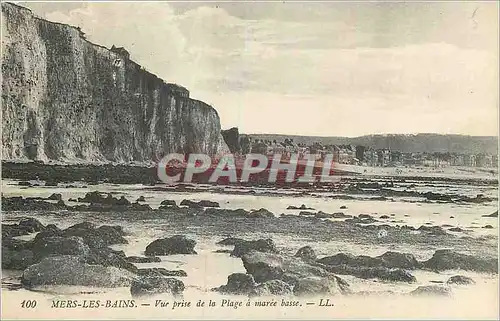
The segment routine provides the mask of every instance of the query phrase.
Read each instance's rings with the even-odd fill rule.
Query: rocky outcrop
[[[39,263],[32,265],[25,270],[22,275],[21,282],[24,287],[31,288],[39,286],[54,285],[70,285],[100,287],[115,287],[128,286],[134,277],[132,273],[115,267],[106,267],[99,265],[91,265],[83,262],[81,258],[74,256],[55,256],[45,258]]]
[[[153,295],[158,294],[170,294],[176,296],[180,294],[184,291],[185,287],[183,282],[174,278],[170,278],[158,276],[147,276],[132,280],[130,291],[132,296],[136,297],[141,296]]]
[[[327,294],[345,294],[350,292],[349,286],[345,281],[321,267],[313,265],[298,258],[272,253],[268,253],[253,251],[246,254],[242,257],[243,264],[247,272],[252,275],[255,281],[259,283],[263,283],[273,280],[280,280],[290,285],[293,289],[294,295]]]
[[[416,289],[410,292],[410,295],[415,296],[450,296],[451,294],[451,289],[448,287],[433,285],[427,285],[425,286],[420,286]]]
[[[460,275],[456,275],[449,278],[446,283],[449,284],[468,285],[477,283],[471,278],[466,276]]]
[[[222,130],[221,132],[222,136],[230,151],[233,154],[241,151],[241,149],[239,141],[239,133],[238,128],[234,127],[227,130]]]
[[[158,239],[154,241],[147,246],[145,250],[145,254],[149,256],[154,255],[163,255],[186,254],[197,254],[194,248],[196,244],[196,241],[189,239],[183,235],[176,235],[171,237],[162,239]]]
[[[424,267],[428,269],[438,271],[459,269],[480,272],[498,273],[498,260],[493,258],[482,258],[460,253],[447,249],[440,249],[442,250],[437,250],[431,258],[423,263]]]
[[[238,257],[242,257],[243,255],[252,251],[255,251],[271,253],[279,253],[274,242],[272,239],[260,239],[253,241],[248,241],[236,242],[234,250],[231,252],[231,256]]]
[[[121,50],[112,50],[89,42],[78,28],[63,24],[51,22],[35,17],[30,10],[8,3],[2,3],[2,152],[4,160],[33,160],[86,161],[147,162],[160,160],[163,155],[171,152],[216,154],[229,152],[220,132],[220,119],[215,109],[203,102],[189,98],[189,90],[174,84],[168,84],[133,61]]]

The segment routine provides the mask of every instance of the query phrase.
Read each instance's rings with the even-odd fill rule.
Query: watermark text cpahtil
[[[262,154],[249,154],[235,159],[234,155],[228,154],[216,159],[204,154],[193,154],[185,155],[176,153],[172,153],[164,157],[158,164],[157,168],[158,178],[166,184],[170,184],[182,181],[186,183],[192,182],[195,175],[202,174],[210,174],[208,181],[215,184],[219,179],[223,178],[231,183],[251,181],[251,177],[265,172],[269,183],[275,183],[280,178],[279,174],[287,173],[283,181],[289,183],[295,182],[302,183],[310,183],[318,181],[323,182],[336,182],[341,179],[337,176],[331,175],[334,168],[333,155],[329,154],[322,156],[311,154],[300,155],[298,154],[292,154],[286,157],[280,154],[275,154],[271,156]],[[181,170],[173,173],[167,169],[175,167]]]

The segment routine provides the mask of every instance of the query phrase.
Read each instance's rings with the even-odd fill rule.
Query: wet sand
[[[407,189],[401,184],[414,184],[418,192],[451,193],[474,197],[480,193],[492,199],[481,203],[429,201],[425,199],[395,196],[388,200],[369,200],[377,194],[377,190],[364,193],[339,193],[356,199],[335,199],[331,190],[304,190],[285,189],[217,187],[199,185],[171,190],[151,186],[106,184],[65,187],[20,187],[14,180],[1,182],[4,197],[21,195],[47,197],[53,193],[60,193],[67,204],[69,198],[83,197],[89,191],[111,192],[116,196],[123,196],[132,201],[142,195],[153,210],[138,212],[13,211],[3,212],[3,223],[16,222],[22,217],[35,217],[45,224],[55,224],[62,228],[84,221],[125,227],[129,244],[111,246],[130,255],[143,255],[146,245],[158,238],[179,234],[183,234],[196,241],[197,255],[177,255],[161,257],[162,262],[135,264],[140,267],[161,267],[185,270],[189,276],[180,279],[187,285],[182,298],[194,302],[199,299],[218,301],[228,298],[210,290],[226,283],[228,275],[239,272],[245,273],[241,259],[232,257],[227,253],[214,253],[217,249],[228,249],[215,243],[228,236],[250,239],[272,238],[281,252],[292,255],[300,248],[306,245],[313,247],[319,257],[333,255],[340,252],[376,256],[389,250],[411,253],[421,261],[431,257],[435,250],[446,248],[483,257],[496,257],[498,242],[498,218],[483,217],[498,209],[497,188],[496,183],[430,182],[402,182],[391,189]],[[83,289],[59,288],[44,292],[2,289],[3,316],[7,318],[30,318],[43,316],[49,318],[108,318],[188,318],[225,319],[264,318],[312,319],[351,318],[498,318],[498,274],[493,274],[454,270],[439,272],[416,270],[414,274],[418,281],[412,284],[361,279],[346,275],[342,276],[355,292],[372,292],[372,295],[331,296],[334,307],[308,306],[304,308],[207,308],[167,310],[159,308],[97,309],[78,310],[50,308],[50,302],[55,298],[86,300],[95,299],[132,299],[129,288],[97,289],[100,293],[82,294]],[[217,201],[223,209],[267,209],[275,214],[276,218],[258,218],[214,217],[192,214],[187,215],[185,210],[155,210],[164,199],[174,200],[178,205],[182,199]],[[468,276],[476,281],[476,285],[452,286],[452,297],[411,297],[406,294],[419,286],[445,282],[449,277],[458,274]],[[363,213],[371,215],[377,222],[370,224],[347,223],[344,219],[321,219],[299,215],[301,210],[286,209],[291,205],[299,207],[303,204],[312,208],[311,212],[342,213],[355,216]],[[444,226],[445,235],[431,235],[418,231],[403,231],[397,227],[408,225],[416,228],[426,224],[430,226]],[[40,307],[35,310],[14,308],[25,298],[38,299]],[[13,280],[22,272],[2,270],[4,281]],[[303,303],[329,297],[298,299]],[[464,232],[447,231],[452,227],[462,227]],[[224,190],[238,190],[239,194],[225,193]],[[246,302],[248,297],[229,296]],[[387,235],[380,237],[380,229],[387,230]],[[484,225],[492,225],[492,229],[483,229]],[[167,296],[159,296],[165,300],[173,300]],[[21,237],[29,240],[34,235]],[[380,294],[390,290],[393,294]],[[247,189],[255,192],[246,194]]]

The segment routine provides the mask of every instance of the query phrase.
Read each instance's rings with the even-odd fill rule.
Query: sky
[[[498,2],[471,2],[231,2],[190,2],[132,3],[128,2],[86,3],[20,3],[46,19],[80,26],[89,40],[107,47],[122,46],[129,50],[131,58],[166,81],[180,84],[188,88],[193,98],[207,102],[219,112],[222,128],[238,127],[242,133],[271,133],[320,136],[354,136],[389,133],[435,133],[498,136]]]

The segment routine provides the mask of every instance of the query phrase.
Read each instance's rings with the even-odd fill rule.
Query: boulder
[[[133,263],[148,263],[161,262],[161,259],[158,257],[153,256],[145,257],[133,256],[129,256],[128,258],[127,256],[127,261]]]
[[[124,233],[120,226],[110,226],[104,225],[96,228],[94,224],[89,222],[81,222],[83,223],[76,224],[62,231],[63,236],[78,236],[83,238],[84,242],[92,248],[100,248],[115,244],[125,244],[129,242],[123,237]]]
[[[217,217],[247,217],[249,214],[249,212],[243,209],[230,209],[210,208],[206,208],[204,212],[204,216],[205,215]]]
[[[216,208],[220,207],[219,203],[217,202],[205,200],[202,200],[198,202],[199,205],[203,207],[212,207]]]
[[[421,225],[417,230],[424,232],[426,232],[433,235],[445,235],[447,234],[445,230],[442,227],[438,226],[429,226]]]
[[[255,288],[256,284],[252,275],[250,274],[238,273],[234,273],[228,276],[227,284],[219,287],[214,290],[224,294],[246,295],[250,294]]]
[[[299,207],[295,206],[292,205],[287,207],[287,209],[292,210],[314,210],[314,208],[307,207],[305,204],[303,204]]]
[[[289,296],[293,295],[293,291],[291,286],[287,283],[281,280],[271,280],[262,283],[256,286],[249,294],[251,296]]]
[[[488,224],[488,225],[483,226],[483,228],[488,229],[493,229],[494,227],[493,226]]]
[[[451,296],[451,289],[447,287],[434,285],[428,285],[424,286],[420,286],[416,289],[410,292],[410,295],[417,296]]]
[[[406,253],[402,253],[389,251],[377,257],[382,260],[382,266],[390,268],[416,269],[422,267],[421,263],[417,261],[413,254]]]
[[[372,224],[379,221],[371,217],[364,218],[356,217],[352,217],[354,218],[349,218],[345,220],[345,222],[355,224]]]
[[[358,256],[355,256],[351,254],[341,253],[332,256],[324,257],[318,260],[318,263],[335,266],[336,265],[345,265],[357,267],[363,266],[368,267],[383,266],[383,260],[379,258],[362,255]]]
[[[1,255],[2,259],[1,263],[2,269],[19,270],[23,270],[35,263],[34,255],[32,250],[27,249],[15,250],[7,248],[2,245],[2,251]]]
[[[184,200],[179,204],[182,206],[187,206],[191,208],[195,208],[200,209],[204,207],[207,207],[216,208],[220,207],[219,203],[211,201],[206,200],[202,200],[198,202],[193,201],[189,200]]]
[[[484,215],[481,216],[484,217],[497,218],[498,216],[498,210],[490,214]]]
[[[146,200],[144,196],[141,196],[137,198],[136,202],[145,202]]]
[[[127,257],[123,251],[119,251],[113,250],[107,247],[101,248],[91,248],[89,255],[85,259],[86,263],[107,266],[111,266],[126,270],[127,270],[133,273],[137,273],[138,268],[133,264],[131,262],[127,261]]]
[[[328,295],[343,294],[343,292],[340,288],[338,283],[335,278],[329,278],[314,276],[310,276],[298,279],[293,289],[293,293],[297,296],[307,296]]]
[[[154,255],[163,255],[186,254],[197,254],[194,248],[196,244],[196,241],[189,239],[183,235],[176,235],[168,238],[155,240],[146,247],[145,254],[149,256]]]
[[[66,237],[54,236],[56,237],[49,237],[34,239],[32,248],[36,261],[40,261],[42,258],[54,255],[70,255],[75,256],[86,257],[90,254],[90,249],[87,244],[85,244],[82,238],[74,236]]]
[[[165,206],[176,206],[176,202],[172,200],[163,200],[160,204],[160,205]]]
[[[90,265],[82,261],[81,258],[73,256],[51,256],[43,259],[39,263],[29,266],[23,273],[21,279],[21,284],[27,288],[31,288],[48,285],[69,285],[80,286],[103,287],[120,287],[130,285],[134,275],[128,271],[112,267],[106,267],[98,265]]]
[[[42,231],[45,228],[43,224],[38,220],[34,218],[23,218],[18,222],[18,227],[22,230],[26,232],[26,234],[29,234]]]
[[[246,217],[255,218],[274,218],[275,216],[273,213],[264,208],[260,208],[259,210],[252,211],[246,215],[248,216]]]
[[[109,245],[118,244],[128,244],[128,241],[123,237],[125,234],[122,227],[117,225],[113,226],[106,225],[102,225],[96,229],[96,231],[100,236],[103,240],[105,244]]]
[[[37,234],[36,234],[34,239],[35,241],[38,240],[48,237],[59,237],[64,236],[64,235],[63,231],[53,224],[48,224],[45,229]]]
[[[178,279],[159,276],[145,276],[133,280],[131,286],[130,291],[132,296],[134,297],[151,295],[162,294],[169,294],[175,296],[181,295],[185,288],[184,283]]]
[[[142,276],[159,276],[178,277],[187,277],[187,273],[183,270],[168,270],[164,268],[141,268],[143,269],[138,269],[137,274],[137,275]]]
[[[314,215],[314,217],[320,219],[329,218],[333,218],[334,216],[333,214],[322,212],[324,211],[320,211]]]
[[[423,263],[425,268],[438,271],[459,269],[480,272],[498,273],[498,263],[497,259],[489,258],[480,258],[465,254],[458,253],[448,249],[440,249],[442,250],[437,250],[431,258]]]
[[[56,193],[51,194],[48,198],[47,196],[47,200],[58,200],[56,201],[62,200],[62,194]]]
[[[126,196],[121,196],[120,199],[119,198],[116,202],[116,205],[121,206],[126,206],[131,205],[131,202],[124,197]]]
[[[66,209],[66,207],[46,201],[46,200],[39,197],[33,198],[28,198],[24,199],[21,197],[1,197],[2,211],[33,211],[40,210],[53,211]]]
[[[190,208],[202,209],[203,207],[199,204],[196,202],[189,200],[183,199],[180,204],[182,206],[186,206]]]
[[[343,264],[344,265],[325,265],[324,269],[330,272],[341,275],[351,275],[363,279],[377,279],[385,281],[396,282],[402,282],[411,283],[416,282],[416,278],[407,270],[399,268],[376,267],[356,266],[351,266]]]
[[[256,282],[261,283],[272,280],[281,280],[289,284],[293,287],[297,285],[302,279],[312,277],[317,277],[325,283],[328,283],[331,287],[328,293],[345,293],[349,291],[348,284],[333,274],[323,268],[304,261],[299,258],[286,256],[278,254],[253,251],[246,254],[242,257],[243,264],[247,272],[253,276]],[[304,281],[303,286],[307,285],[307,281]]]
[[[347,215],[342,212],[336,212],[332,214],[332,218],[352,218],[352,215]]]
[[[456,275],[449,278],[446,283],[449,284],[455,284],[464,285],[475,284],[476,282],[471,278],[466,276],[460,275]]]
[[[79,203],[80,202],[91,203],[104,203],[105,199],[100,192],[96,191],[92,191],[92,192],[85,193],[87,194],[82,198],[78,198]],[[108,197],[112,195],[110,194],[108,194]]]
[[[251,251],[255,251],[273,253],[279,253],[272,239],[260,239],[253,241],[247,241],[236,243],[234,249],[231,253],[231,256],[240,257],[245,254]]]
[[[318,258],[317,257],[314,251],[311,246],[305,246],[301,248],[300,248],[295,255],[295,257],[298,257],[303,259],[304,260],[309,260],[314,261]]]

